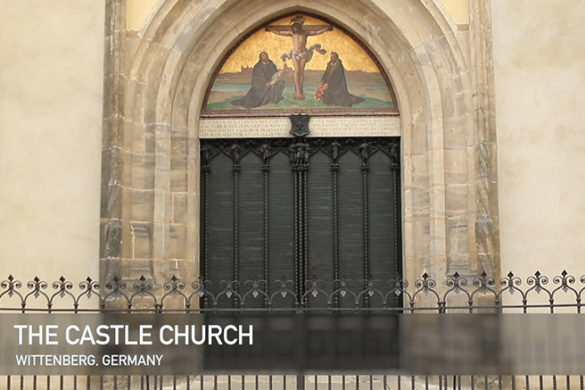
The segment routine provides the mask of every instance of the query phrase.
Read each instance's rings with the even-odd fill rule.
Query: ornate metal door
[[[207,287],[216,293],[226,286],[219,285],[220,281],[237,281],[241,285],[262,279],[262,290],[271,297],[277,286],[284,283],[299,297],[306,291],[308,283],[318,280],[320,287],[333,292],[344,279],[359,285],[369,280],[387,281],[401,275],[401,252],[400,157],[398,138],[288,138],[284,139],[229,139],[201,141],[201,207],[201,273],[204,279],[214,282]],[[364,294],[359,303],[366,306],[382,298]],[[286,306],[295,304],[289,294],[276,304]],[[309,303],[313,306],[327,306],[326,299],[314,299]],[[352,304],[336,297],[331,305],[342,306]],[[262,300],[257,300],[257,305],[263,305]]]

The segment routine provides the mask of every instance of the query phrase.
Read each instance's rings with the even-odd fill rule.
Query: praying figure
[[[348,107],[363,102],[363,98],[350,94],[348,90],[344,67],[337,52],[331,52],[330,60],[324,73],[316,95],[317,100],[321,100],[326,105],[335,105]]]
[[[287,69],[286,65],[281,71],[277,70],[276,66],[269,58],[268,54],[264,51],[259,54],[259,60],[255,65],[252,72],[251,88],[243,98],[232,101],[232,105],[242,106],[246,108],[253,108],[268,104],[277,103],[283,99],[282,95],[285,85],[282,75]]]

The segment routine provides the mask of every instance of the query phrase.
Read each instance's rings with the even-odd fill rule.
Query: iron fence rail
[[[458,389],[488,390],[519,389],[552,389],[556,390],[573,389],[584,389],[584,376],[533,375],[529,376],[437,376],[385,375],[306,375],[302,376],[288,375],[231,375],[139,376],[119,376],[105,375],[103,376],[5,376],[0,385],[0,389],[64,390],[119,389],[162,390],[173,389],[202,390],[213,389],[280,390],[295,389],[318,390],[332,389],[349,390],[381,390]]]
[[[585,292],[585,274],[578,279],[565,271],[553,277],[551,283],[548,277],[538,271],[524,280],[510,272],[499,281],[483,272],[479,277],[466,278],[456,273],[447,277],[439,283],[426,273],[412,283],[400,278],[385,280],[374,279],[360,280],[341,279],[328,282],[317,279],[307,280],[303,295],[294,293],[294,280],[277,280],[269,286],[264,280],[233,281],[229,280],[215,281],[206,280],[184,281],[174,276],[163,282],[150,280],[143,276],[133,281],[122,280],[117,277],[102,283],[89,278],[77,284],[78,288],[74,288],[74,283],[62,277],[50,284],[36,276],[25,285],[11,275],[0,283],[0,311],[91,312],[145,312],[272,311],[337,311],[374,310],[396,312],[432,311],[441,313],[457,310],[472,313],[487,309],[494,310],[517,309],[527,313],[529,309],[544,308],[553,313],[562,307],[580,313],[583,306],[582,299]]]
[[[524,279],[510,272],[499,280],[484,273],[478,276],[466,278],[456,273],[438,281],[426,273],[412,283],[401,278],[386,280],[371,279],[358,281],[343,279],[327,282],[315,279],[307,280],[305,293],[298,295],[294,293],[294,281],[288,280],[276,281],[269,286],[262,280],[230,281],[212,281],[206,280],[184,281],[175,276],[164,282],[150,280],[143,276],[136,280],[122,280],[117,277],[102,283],[90,278],[76,284],[64,278],[49,283],[37,277],[23,284],[11,275],[0,283],[0,313],[21,312],[74,312],[154,312],[158,313],[177,312],[197,313],[224,311],[319,311],[371,310],[393,312],[467,312],[472,313],[490,311],[529,313],[534,310],[555,313],[561,311],[581,313],[583,296],[585,291],[585,275],[578,278],[564,271],[550,278],[538,272]],[[324,375],[263,375],[111,376],[59,376],[14,375],[0,377],[0,389],[148,389],[243,389],[272,389],[340,390],[451,389],[585,389],[583,375],[476,376]],[[401,303],[400,307],[393,306],[397,300]],[[281,305],[284,299],[289,306]],[[364,296],[369,297],[365,306]]]

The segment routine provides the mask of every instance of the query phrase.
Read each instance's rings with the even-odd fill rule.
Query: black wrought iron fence
[[[436,279],[426,273],[413,282],[398,278],[387,280],[372,279],[355,281],[342,279],[334,281],[308,280],[302,294],[295,293],[294,280],[279,280],[269,285],[262,280],[232,281],[182,280],[173,275],[168,281],[150,280],[143,276],[136,280],[129,281],[114,277],[111,281],[99,282],[90,278],[75,284],[63,277],[50,283],[38,277],[24,283],[10,275],[0,283],[0,313],[59,312],[79,313],[140,312],[162,313],[181,312],[189,313],[259,311],[263,312],[278,311],[302,312],[311,311],[331,312],[344,311],[372,311],[394,313],[432,312],[439,313],[462,312],[472,313],[491,312],[512,312],[529,313],[534,311],[582,313],[582,297],[585,290],[585,275],[576,277],[564,271],[550,278],[538,272],[524,279],[518,277],[511,272],[499,280],[484,273],[476,277],[463,277],[456,273],[445,278]],[[16,375],[0,377],[0,389],[243,389],[385,389],[518,389],[585,389],[583,375],[477,376],[425,376],[373,375],[204,375],[164,376],[155,375],[128,376],[30,376]]]
[[[553,313],[564,307],[580,314],[583,305],[582,300],[585,290],[585,274],[578,279],[565,270],[550,279],[538,271],[524,280],[510,272],[504,277],[498,280],[484,273],[476,277],[466,278],[456,273],[438,282],[426,273],[412,283],[400,278],[386,280],[372,279],[358,281],[342,279],[330,282],[316,279],[307,280],[304,292],[298,295],[294,290],[294,280],[277,280],[269,286],[264,280],[233,281],[229,280],[215,281],[205,280],[185,281],[173,276],[167,281],[150,280],[143,276],[136,280],[128,281],[116,277],[103,283],[88,278],[76,285],[63,277],[51,284],[37,277],[24,284],[11,275],[0,283],[0,311],[9,312],[47,311],[89,312],[116,311],[141,312],[166,312],[170,311],[191,312],[230,311],[344,311],[367,310],[398,312],[410,312],[427,311],[443,313],[456,310],[472,313],[482,310],[517,310],[527,312],[531,309],[544,308]]]
[[[550,389],[585,389],[583,376],[557,376],[551,375],[513,376],[440,376],[384,375],[307,375],[303,376],[287,375],[235,375],[163,376],[144,375],[138,376],[7,376],[0,389],[75,389],[138,389],[143,390],[190,389],[228,389],[281,390],[294,389],[319,390],[323,389],[362,390],[374,389],[387,390],[415,390],[424,389],[455,390],[466,389],[489,390],[516,389],[521,390],[537,389],[541,390]]]

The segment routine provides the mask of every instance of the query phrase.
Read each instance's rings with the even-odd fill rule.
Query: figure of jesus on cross
[[[302,15],[297,15],[291,20],[292,24],[290,26],[280,25],[270,25],[266,26],[266,30],[278,35],[285,36],[291,36],[293,41],[293,49],[289,52],[282,55],[281,58],[284,61],[291,59],[293,63],[295,91],[294,99],[305,99],[303,90],[304,76],[304,71],[306,63],[310,61],[315,50],[321,54],[325,54],[326,50],[322,49],[320,44],[315,44],[308,48],[306,46],[308,37],[322,34],[322,33],[333,30],[333,25],[304,25],[305,20]]]

